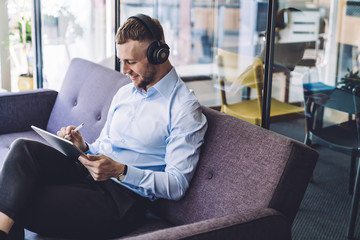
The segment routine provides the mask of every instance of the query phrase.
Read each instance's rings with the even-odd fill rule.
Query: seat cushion
[[[35,140],[46,143],[44,139],[39,136],[36,132],[31,130],[31,131],[20,132],[5,134],[0,135],[0,166],[1,168],[5,156],[9,150],[11,144],[15,139],[20,138],[27,138]]]

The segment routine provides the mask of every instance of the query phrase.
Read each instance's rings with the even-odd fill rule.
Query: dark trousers
[[[39,142],[23,139],[18,139],[12,145],[7,155],[0,173],[0,211],[12,218],[15,222],[14,226],[8,236],[13,239],[23,238],[23,228],[47,236],[52,236],[81,239],[105,239],[120,236],[140,224],[144,218],[144,214],[148,201],[140,196],[111,180],[99,182],[94,181],[86,169],[77,160],[68,158],[56,150]]]

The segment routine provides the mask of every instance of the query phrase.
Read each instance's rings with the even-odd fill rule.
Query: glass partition
[[[77,1],[65,0],[58,1],[41,1],[41,16],[34,16],[41,19],[41,28],[43,67],[43,87],[59,90],[65,75],[68,66],[72,58],[80,57],[109,67],[114,69],[115,57],[114,43],[115,35],[114,1],[110,0],[81,0]],[[37,88],[36,83],[32,78],[32,74],[35,70],[34,51],[34,18],[33,0],[26,0],[20,1],[14,0],[10,0],[5,3],[9,20],[9,43],[2,44],[2,47],[8,47],[10,55],[11,69],[11,91],[28,90]],[[25,78],[31,76],[31,79]]]
[[[220,90],[227,90],[228,102],[237,101],[245,94],[248,95],[249,90],[244,92],[241,86],[229,88],[225,82],[226,88],[220,86],[218,76],[218,70],[216,59],[218,48],[238,54],[255,57],[261,47],[261,40],[262,36],[258,33],[265,31],[266,25],[266,17],[267,13],[266,2],[252,1],[248,0],[244,1],[233,1],[197,0],[193,1],[187,0],[167,0],[147,1],[121,0],[121,22],[125,21],[129,16],[139,13],[149,14],[159,19],[164,28],[165,35],[165,39],[171,50],[170,60],[181,77],[195,93],[201,103],[208,106],[220,107],[221,103]],[[240,69],[247,67],[251,62],[241,62]]]
[[[41,1],[42,38],[43,50],[43,82],[44,88],[49,88],[59,90],[65,75],[68,66],[72,58],[80,57],[109,67],[114,68],[115,57],[114,42],[115,37],[114,1],[100,0],[79,0],[77,1],[65,0],[59,1]]]
[[[225,109],[224,94],[228,105],[251,100],[258,101],[258,105],[261,109],[263,89],[265,61],[267,15],[268,11],[268,1],[240,0],[129,0],[121,0],[120,5],[121,24],[130,16],[139,13],[144,13],[158,18],[164,27],[165,38],[171,50],[170,59],[179,74],[194,92],[201,104],[219,109]],[[270,110],[283,108],[284,112],[289,107],[299,107],[297,113],[286,119],[280,116],[271,117],[270,129],[285,134],[278,126],[285,122],[298,122],[304,129],[305,121],[304,112],[303,83],[313,88],[333,87],[350,88],[359,77],[359,37],[355,28],[359,20],[358,1],[327,1],[278,0],[277,5],[274,51],[274,63],[271,93],[278,106],[272,105]],[[97,0],[82,0],[78,1],[63,0],[59,1],[41,1],[44,87],[59,90],[68,65],[72,58],[79,57],[114,68],[115,1]],[[232,66],[237,81],[230,81],[224,74],[229,71],[228,66],[219,66],[219,49],[236,55],[236,66]],[[263,69],[256,67],[256,85],[246,86],[241,84],[247,68],[254,65],[258,58],[262,61]],[[9,26],[14,28],[16,21],[12,14],[22,8],[13,7],[16,1],[8,1]],[[18,72],[27,72],[27,63],[17,65],[23,69]],[[28,9],[30,17],[32,9],[31,3]],[[15,60],[16,53],[9,57]],[[251,60],[243,61],[244,56]],[[10,45],[11,52],[15,45]]]
[[[330,14],[333,8],[332,1],[314,1],[310,2],[302,1],[284,1],[279,1],[276,18],[276,31],[274,49],[274,67],[272,87],[272,97],[277,99],[303,108],[303,111],[298,119],[277,123],[270,124],[270,129],[295,138],[300,141],[304,141],[305,131],[301,131],[305,126],[304,103],[304,88],[307,92],[309,88],[322,88],[326,89],[330,86],[334,86],[334,82],[329,84],[330,77],[325,77],[330,59],[330,55],[326,52],[331,48],[327,46],[332,42],[330,31],[330,24],[334,24],[333,20],[330,21]],[[298,127],[298,134],[290,133],[288,128]],[[332,77],[335,81],[335,76]]]

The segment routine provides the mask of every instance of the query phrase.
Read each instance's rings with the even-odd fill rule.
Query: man
[[[128,19],[118,31],[116,36],[117,48],[117,55],[123,65],[122,71],[131,78],[132,83],[121,88],[115,95],[109,110],[107,120],[98,139],[92,144],[87,143],[79,131],[74,131],[74,126],[63,127],[57,134],[62,137],[70,134],[69,140],[85,152],[87,156],[80,156],[78,163],[47,146],[38,142],[22,139],[16,140],[12,145],[0,173],[0,229],[4,240],[8,232],[8,238],[17,239],[24,227],[44,235],[90,239],[100,239],[116,237],[126,233],[143,219],[147,203],[162,198],[177,200],[184,196],[194,172],[199,156],[200,149],[207,126],[206,118],[201,112],[199,103],[178,76],[168,59],[169,49],[165,42],[162,28],[158,21],[145,15],[137,15]]]

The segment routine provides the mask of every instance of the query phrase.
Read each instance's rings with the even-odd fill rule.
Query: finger
[[[86,156],[82,155],[81,154],[78,158],[79,162],[80,161],[84,166],[88,160],[88,158]]]
[[[97,174],[96,173],[90,172],[91,175],[95,182],[96,181],[101,181],[106,180],[104,178]]]
[[[78,160],[87,168],[88,168],[89,171],[91,167],[92,168],[97,166],[94,165],[94,161],[91,161],[90,158],[89,160],[87,156],[81,155],[78,158]]]
[[[92,177],[95,181],[100,181],[104,180],[104,178],[101,173],[101,172],[97,167],[85,165],[85,166],[88,170]],[[91,161],[90,163],[92,163]]]
[[[58,131],[57,130],[57,135],[61,137],[64,137],[65,135],[65,129],[67,128],[63,127]]]
[[[75,138],[79,138],[81,135],[82,134],[78,131],[74,131],[74,129],[71,130],[71,135],[75,137]]]
[[[66,130],[66,135],[67,135],[71,134],[73,129],[76,129],[74,128],[76,127],[71,125],[67,127]]]
[[[79,142],[80,142],[84,139],[83,138],[80,132],[78,131],[71,130],[71,135],[73,138],[75,140]]]
[[[98,161],[102,159],[104,157],[101,155],[95,155],[87,154],[87,156],[88,160],[93,161]]]
[[[81,158],[87,161],[89,160],[87,156],[88,155],[82,154],[77,158],[80,159]]]

